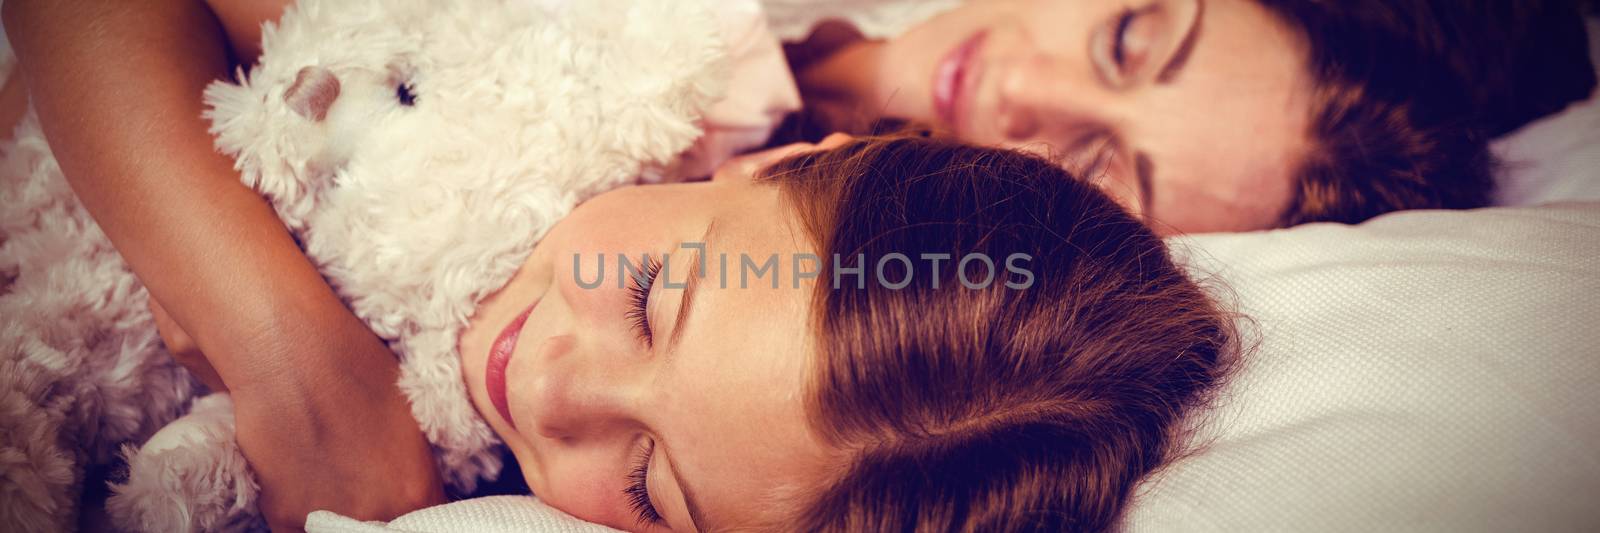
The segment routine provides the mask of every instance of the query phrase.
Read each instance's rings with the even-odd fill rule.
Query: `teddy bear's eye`
[[[399,102],[402,106],[410,107],[415,105],[416,98],[412,86],[408,83],[399,83],[396,88],[396,95]]]

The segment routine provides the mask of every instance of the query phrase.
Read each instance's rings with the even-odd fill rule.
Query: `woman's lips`
[[[514,428],[515,423],[510,413],[507,395],[507,380],[506,372],[522,329],[533,309],[537,305],[537,301],[511,321],[497,337],[491,346],[486,365],[486,389],[491,402],[504,420]]]
[[[933,97],[937,114],[948,126],[959,131],[961,118],[968,100],[976,63],[977,53],[987,33],[981,31],[974,34],[948,53],[938,64],[934,74],[933,87]]]

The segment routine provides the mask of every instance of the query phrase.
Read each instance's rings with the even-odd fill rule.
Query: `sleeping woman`
[[[1494,189],[1488,140],[1589,96],[1596,86],[1580,2],[1554,0],[926,0],[911,3],[894,0],[765,0],[777,22],[811,34],[786,48],[805,110],[778,135],[814,138],[836,131],[862,132],[881,119],[934,124],[965,141],[1049,153],[1096,182],[1163,233],[1259,230],[1322,221],[1356,223],[1380,214],[1405,209],[1482,207]],[[923,20],[884,20],[851,12],[930,14],[928,3],[945,9]]]

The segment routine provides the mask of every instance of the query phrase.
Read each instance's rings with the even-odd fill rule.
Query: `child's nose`
[[[308,119],[319,122],[325,118],[329,109],[340,94],[340,82],[332,72],[323,67],[307,66],[298,71],[295,81],[285,92],[284,99],[291,110]]]

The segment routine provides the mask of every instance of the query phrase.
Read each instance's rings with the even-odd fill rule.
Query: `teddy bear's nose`
[[[294,81],[285,93],[284,98],[289,108],[298,114],[314,121],[321,122],[340,93],[340,82],[332,72],[325,68],[313,66],[308,66],[299,70]]]

